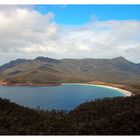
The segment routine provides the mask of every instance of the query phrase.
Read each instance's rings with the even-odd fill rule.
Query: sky
[[[140,20],[140,5],[77,5],[68,5],[70,6],[64,5],[59,6],[57,5],[51,5],[53,6],[47,5],[42,6],[44,5],[38,6],[40,5],[36,6],[33,8],[43,14],[50,12],[54,13],[55,17],[55,21],[60,24],[78,24],[78,25],[87,23],[87,22],[93,18],[95,18],[101,21],[110,20],[114,19],[115,20]]]
[[[140,9],[140,5],[30,5],[18,6],[20,5],[8,6],[1,5],[0,9],[0,65],[12,60],[19,58],[33,59],[38,56],[42,56],[54,58],[58,59],[65,58],[106,58],[108,59],[120,56],[122,56],[131,61],[136,63],[140,63]]]

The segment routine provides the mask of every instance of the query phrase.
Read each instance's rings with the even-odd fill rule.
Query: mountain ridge
[[[75,59],[55,59],[47,57],[40,56],[33,59],[18,59],[5,64],[1,66],[0,67],[0,78],[5,80],[11,83],[25,83],[29,82],[34,83],[51,83],[72,82],[77,82],[98,81],[121,83],[134,83],[132,82],[140,83],[140,64],[132,63],[134,62],[129,61],[123,57],[118,57],[110,59],[95,59],[91,58]]]
[[[78,58],[80,59],[76,58],[78,59],[74,58],[67,58],[57,59],[49,57],[41,56],[37,56],[36,58],[32,59],[18,58],[14,60],[12,60],[8,62],[7,62],[4,64],[0,65],[0,67],[4,66],[6,64],[14,62],[28,61],[37,60],[41,60],[39,61],[44,60],[59,60],[57,61],[66,60],[85,60],[83,59],[88,60],[123,60],[128,61],[135,64],[140,64],[140,63],[135,63],[131,61],[130,61],[124,57],[120,56],[112,58],[106,59],[108,58]]]

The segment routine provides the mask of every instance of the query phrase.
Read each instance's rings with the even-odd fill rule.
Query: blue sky
[[[98,18],[96,19],[101,21],[108,20],[139,20],[140,18],[140,5],[38,5],[33,8],[43,14],[47,14],[48,12],[52,12],[55,16],[55,21],[60,24],[83,24],[87,22],[93,18],[94,17]]]
[[[58,59],[65,58],[112,58],[122,56],[131,61],[136,63],[140,63],[140,5],[23,5],[25,6],[17,5],[10,5],[6,6],[2,5],[0,7],[0,43],[0,50],[1,60],[0,64],[19,58],[25,58],[32,59],[38,56],[44,56]]]

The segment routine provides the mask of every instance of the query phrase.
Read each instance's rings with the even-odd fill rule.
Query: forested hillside
[[[7,100],[0,99],[0,134],[3,135],[139,135],[140,133],[140,96],[136,96],[128,97],[118,97],[112,99],[108,98],[101,100],[97,100],[93,102],[89,102],[81,105],[73,110],[69,112],[59,111],[47,111],[35,110],[19,106],[18,104],[12,103]]]

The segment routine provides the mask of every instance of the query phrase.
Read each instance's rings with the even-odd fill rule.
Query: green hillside
[[[0,99],[0,135],[140,135],[140,96],[136,95],[138,96],[126,97],[108,98],[101,100],[97,100],[93,102],[89,102],[81,105],[73,110],[69,112],[57,111],[47,111],[35,110],[19,106],[18,104],[12,103],[7,100]]]

